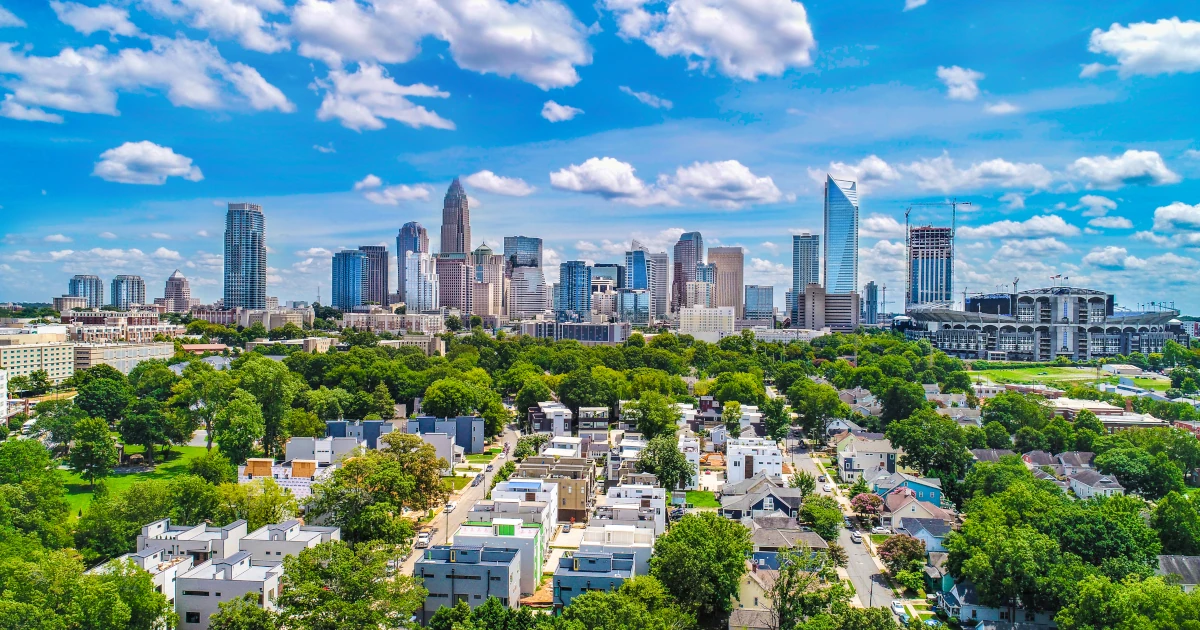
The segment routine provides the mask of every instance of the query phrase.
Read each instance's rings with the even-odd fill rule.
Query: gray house
[[[572,557],[561,557],[553,577],[553,603],[556,610],[560,610],[571,603],[574,598],[589,591],[600,590],[610,592],[634,576],[635,559],[633,554],[622,553],[576,552]]]
[[[407,420],[406,433],[420,435],[431,433],[443,433],[452,437],[455,445],[461,447],[466,454],[478,454],[484,451],[485,434],[484,421],[480,416],[461,416],[454,418],[441,419],[431,416],[421,416]]]
[[[395,427],[391,421],[379,420],[333,420],[326,422],[326,436],[336,438],[356,438],[360,444],[365,444],[367,448],[376,449],[380,447],[380,438],[388,433],[392,432]]]
[[[420,615],[422,624],[426,624],[437,610],[443,606],[452,607],[464,600],[472,608],[482,605],[490,597],[497,597],[502,604],[510,608],[518,608],[520,596],[520,561],[517,549],[489,548],[456,545],[450,546],[440,545],[426,549],[415,564],[413,576],[423,578],[423,586],[429,591]]]

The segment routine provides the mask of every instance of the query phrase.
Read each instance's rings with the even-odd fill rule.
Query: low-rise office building
[[[629,554],[597,553],[580,551],[569,557],[562,557],[554,573],[553,582],[554,609],[559,610],[569,605],[575,597],[590,591],[613,591],[626,581],[633,578],[635,574],[633,557]]]
[[[453,535],[454,545],[459,546],[517,550],[520,569],[520,595],[530,595],[537,590],[545,558],[545,549],[544,538],[550,534],[543,531],[540,524],[525,523],[518,519],[494,519],[489,523],[465,522]]]
[[[414,576],[421,578],[423,587],[428,591],[420,616],[420,622],[426,625],[439,608],[455,606],[459,602],[465,602],[473,609],[495,596],[506,607],[517,609],[521,595],[521,568],[519,549],[479,547],[457,544],[435,546],[424,550],[415,565]]]

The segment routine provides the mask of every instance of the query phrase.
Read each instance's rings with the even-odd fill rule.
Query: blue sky
[[[616,262],[632,237],[667,251],[681,231],[701,230],[707,243],[745,247],[748,283],[775,284],[777,304],[790,282],[790,234],[820,230],[823,174],[858,177],[862,186],[861,281],[885,283],[894,309],[903,288],[903,213],[910,203],[956,198],[973,204],[958,216],[956,291],[992,291],[1020,276],[1022,288],[1044,285],[1061,273],[1073,284],[1114,291],[1124,307],[1165,300],[1200,315],[1200,298],[1193,290],[1200,239],[1200,157],[1195,106],[1200,68],[1200,26],[1194,2],[1114,3],[720,0],[562,2],[558,0],[127,0],[64,2],[0,0],[0,300],[50,300],[74,273],[141,273],[154,297],[173,268],[184,270],[201,300],[219,298],[221,237],[225,201],[259,202],[267,215],[271,294],[286,300],[328,295],[330,254],[343,247],[393,242],[400,224],[420,220],[437,242],[442,194],[453,176],[462,176],[471,199],[474,245],[517,233],[545,238],[548,264],[570,259]],[[922,222],[945,220],[937,208],[918,207],[912,215]]]

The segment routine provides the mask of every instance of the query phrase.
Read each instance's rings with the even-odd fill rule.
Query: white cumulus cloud
[[[2,6],[0,6],[0,27],[13,27],[22,28],[26,26],[26,23],[11,12],[6,9]]]
[[[366,191],[363,195],[367,200],[380,205],[398,205],[403,201],[421,201],[430,199],[432,189],[428,186],[423,184],[413,186],[401,185],[384,186],[381,178],[372,174],[368,175],[354,184],[353,191]]]
[[[1123,229],[1133,229],[1133,224],[1128,218],[1116,216],[1101,216],[1090,219],[1087,225],[1098,228]]]
[[[50,234],[43,238],[43,242],[60,243],[68,243],[73,242],[73,239],[60,233]]]
[[[418,83],[406,86],[399,85],[390,77],[382,66],[363,62],[355,73],[349,73],[339,69],[330,70],[326,79],[318,79],[313,85],[326,91],[317,115],[318,119],[324,121],[337,118],[343,126],[356,131],[382,129],[386,126],[382,119],[394,120],[414,128],[429,127],[448,130],[455,129],[454,123],[425,108],[410,101],[410,97],[445,98],[451,96],[436,87]]]
[[[107,32],[114,36],[134,37],[140,35],[140,31],[129,19],[129,11],[123,8],[108,4],[102,4],[94,7],[74,2],[66,2],[52,1],[50,5],[61,22],[86,35],[101,31]]]
[[[0,44],[0,73],[15,76],[4,84],[13,92],[7,96],[0,115],[32,110],[44,112],[44,108],[81,113],[117,115],[118,92],[160,90],[175,106],[205,109],[226,109],[232,106],[246,106],[258,110],[294,111],[295,107],[279,89],[269,83],[251,66],[226,61],[211,43],[180,38],[150,37],[151,49],[124,48],[114,55],[102,46],[63,49],[54,57],[34,57],[14,44]]]
[[[1085,208],[1082,216],[1087,216],[1100,217],[1105,216],[1108,212],[1117,208],[1117,202],[1101,195],[1088,194],[1081,197],[1078,205],[1071,208],[1072,209]]]
[[[667,99],[659,97],[651,93],[635,91],[627,86],[620,86],[620,91],[629,95],[633,96],[642,103],[656,109],[671,109],[673,106],[673,102]]]
[[[674,178],[669,181],[668,187],[679,190],[683,194],[715,205],[732,208],[739,208],[749,204],[775,203],[784,196],[769,176],[761,177],[754,174],[746,166],[735,160],[727,160],[718,162],[696,162],[689,166],[677,168]]]
[[[169,176],[179,177],[193,182],[202,180],[203,176],[200,169],[192,164],[192,159],[176,153],[169,147],[164,147],[148,141],[128,142],[104,152],[100,155],[100,161],[95,164],[93,175],[111,182],[131,184],[163,185]]]
[[[575,67],[591,64],[593,51],[587,41],[589,31],[560,0],[524,0],[520,2],[493,0],[300,0],[293,9],[289,31],[300,42],[299,51],[304,56],[324,60],[332,69],[350,61],[403,64],[419,54],[421,41],[429,37],[447,42],[452,59],[463,69],[509,77],[514,76],[545,89],[575,85],[580,79]]]
[[[928,0],[905,0],[904,11],[909,11],[918,8],[927,4]]]
[[[1191,20],[1182,21],[1177,17],[1150,22],[1132,23],[1126,26],[1114,22],[1107,30],[1094,29],[1089,40],[1088,51],[1116,58],[1116,65],[1108,66],[1101,63],[1092,63],[1084,67],[1081,76],[1089,77],[1114,68],[1121,77],[1195,72],[1200,70],[1200,22]]]
[[[1008,238],[1031,238],[1061,236],[1075,236],[1080,234],[1080,229],[1073,225],[1069,224],[1059,216],[1051,214],[1035,216],[1023,221],[1004,220],[976,227],[966,226],[958,228],[957,235],[967,239]]]
[[[605,0],[604,6],[616,16],[620,35],[625,38],[642,40],[662,57],[680,56],[687,60],[689,68],[706,70],[713,69],[723,75],[752,81],[763,75],[778,76],[788,69],[811,66],[816,42],[803,4],[789,0],[670,0],[665,3],[642,0]]]
[[[928,190],[938,190],[945,192],[968,189],[990,188],[1045,189],[1051,185],[1054,176],[1043,165],[1035,163],[1015,163],[998,158],[976,163],[965,169],[959,169],[947,152],[936,158],[928,158],[900,167],[917,178],[918,187]]]
[[[860,226],[860,235],[867,238],[902,238],[906,235],[904,227],[894,216],[878,213],[873,213],[862,219]]]
[[[1114,159],[1107,156],[1081,157],[1068,167],[1069,172],[1076,177],[1085,181],[1088,188],[1112,190],[1127,185],[1161,185],[1178,183],[1182,178],[1167,167],[1159,154],[1155,151],[1128,150]]]
[[[952,100],[974,101],[980,93],[977,82],[985,78],[984,74],[968,68],[963,68],[957,65],[948,67],[939,66],[937,70],[937,77],[947,86],[947,96]]]
[[[1130,256],[1126,248],[1117,246],[1094,247],[1081,261],[1086,264],[1110,270],[1123,269],[1132,266],[1139,266],[1140,260],[1133,256]]]
[[[661,174],[652,185],[638,177],[632,165],[610,157],[597,158],[593,157],[578,165],[573,164],[550,174],[551,184],[555,189],[593,194],[609,199],[638,206],[659,205],[680,205],[681,199],[685,197],[716,206],[736,209],[748,205],[777,202],[784,197],[770,176],[758,176],[738,161],[700,162],[678,167],[673,175]]]
[[[150,255],[161,260],[166,260],[177,261],[183,259],[178,251],[170,250],[164,247],[159,247]]]
[[[861,188],[865,189],[877,184],[883,185],[900,180],[902,176],[898,170],[876,155],[872,154],[853,164],[837,161],[831,162],[827,169],[807,169],[808,174],[813,181],[823,185],[827,174],[839,179],[850,179],[856,181]]]
[[[1014,210],[1025,209],[1025,204],[1026,196],[1023,194],[1015,192],[1007,192],[998,199],[1007,205],[1008,208]]]
[[[523,179],[500,176],[489,170],[483,170],[468,176],[462,180],[464,184],[493,194],[522,197],[533,193],[535,188],[526,183]]]
[[[552,100],[545,101],[540,115],[545,119],[551,122],[560,122],[567,121],[584,112],[583,110],[578,108],[560,104]]]
[[[605,198],[618,200],[636,205],[648,205],[672,203],[671,199],[660,191],[655,191],[636,175],[636,169],[630,164],[611,157],[593,157],[578,165],[573,164],[550,174],[551,185],[556,189],[582,193],[595,194]]]
[[[357,191],[365,189],[371,189],[380,187],[382,184],[382,180],[373,174],[369,174],[354,184],[354,190]]]
[[[985,113],[996,115],[1006,115],[1016,113],[1021,110],[1015,105],[1006,101],[999,101],[994,103],[988,103],[984,108]]]
[[[155,14],[169,19],[189,23],[192,27],[206,31],[221,38],[236,39],[243,48],[260,52],[273,53],[290,48],[290,43],[283,35],[284,25],[269,21],[266,15],[283,13],[288,9],[281,0],[141,0],[140,5]]]
[[[1154,230],[1163,231],[1186,230],[1200,230],[1200,204],[1191,205],[1181,202],[1175,202],[1165,206],[1157,208],[1154,213]]]

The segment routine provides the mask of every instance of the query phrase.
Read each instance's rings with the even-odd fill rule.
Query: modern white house
[[[678,448],[684,455],[693,471],[693,477],[690,484],[684,486],[684,490],[694,490],[699,488],[700,472],[700,463],[702,452],[702,448],[698,437],[689,433],[680,433],[678,440]]]
[[[175,584],[176,611],[179,617],[179,630],[205,630],[209,627],[210,617],[218,611],[220,603],[229,602],[248,594],[254,594],[264,609],[273,610],[280,591],[279,581],[284,569],[280,565],[264,566],[252,562],[250,552],[240,551],[228,557],[207,560],[178,577]]]
[[[650,559],[656,538],[654,529],[613,523],[591,524],[584,531],[579,550],[581,552],[616,553],[632,554],[635,561],[635,575],[649,575]]]
[[[730,440],[726,447],[727,475],[726,483],[738,483],[763,471],[770,478],[782,478],[783,455],[778,443],[768,439],[758,438],[739,438]]]
[[[519,519],[495,519],[490,523],[465,523],[453,534],[453,546],[459,546],[510,549],[517,549],[520,560],[520,590],[523,595],[532,595],[536,590],[543,572],[543,564],[545,560],[545,546],[543,540],[548,533],[543,531],[541,525],[524,523]]]
[[[294,519],[280,523],[266,525],[248,534],[240,540],[241,551],[250,552],[253,563],[262,565],[281,564],[284,556],[297,555],[305,549],[314,547],[322,543],[340,539],[340,529],[336,527],[308,526],[302,524],[299,520]]]
[[[560,487],[557,483],[544,479],[511,478],[496,484],[491,491],[491,498],[493,502],[509,502],[513,501],[530,502],[542,502],[546,504],[546,509],[539,522],[543,525],[543,531],[546,532],[547,546],[559,518],[560,497],[559,493]],[[512,508],[505,506],[505,511]]]
[[[597,507],[596,517],[601,523],[605,520],[611,520],[619,524],[629,524],[637,526],[652,525],[656,535],[663,535],[666,527],[666,490],[660,487],[643,484],[621,484],[609,489],[604,499],[604,503]]]

